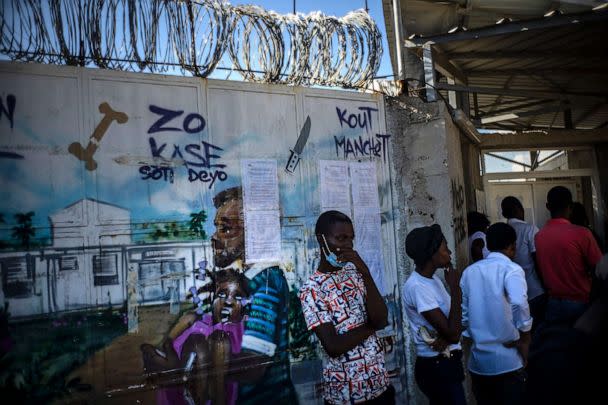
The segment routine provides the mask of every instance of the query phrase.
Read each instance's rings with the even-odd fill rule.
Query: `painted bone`
[[[80,160],[85,162],[85,166],[87,170],[92,171],[97,168],[97,162],[92,158],[97,149],[101,140],[114,120],[115,121],[120,124],[126,123],[128,120],[128,116],[122,112],[114,111],[107,102],[104,102],[99,105],[99,110],[104,116],[97,126],[89,139],[89,142],[85,149],[79,142],[74,142],[69,145],[68,151]]]

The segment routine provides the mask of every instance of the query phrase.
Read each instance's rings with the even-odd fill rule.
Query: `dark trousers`
[[[420,389],[427,397],[431,405],[463,405],[467,403],[463,386],[464,374],[462,363],[462,351],[452,351],[452,355],[449,359],[443,356],[427,357],[417,357],[415,367],[415,379]]]
[[[547,302],[545,317],[545,321],[552,324],[559,323],[573,324],[585,311],[588,307],[588,303],[550,297]]]
[[[523,368],[510,372],[491,376],[475,374],[471,371],[472,386],[474,395],[478,405],[518,405],[524,403],[526,382],[527,378],[526,372]]]
[[[533,333],[537,328],[544,320],[546,311],[547,303],[547,298],[546,294],[542,294],[529,301],[530,313],[533,319],[533,324],[531,332]]]
[[[395,405],[395,388],[391,385],[389,385],[386,391],[379,396],[369,401],[366,401],[362,404],[377,405],[385,405],[383,404],[391,405]]]
[[[386,390],[379,396],[373,399],[357,404],[360,405],[395,405],[395,388],[391,385],[389,385]],[[324,401],[324,405],[332,405],[328,401]]]

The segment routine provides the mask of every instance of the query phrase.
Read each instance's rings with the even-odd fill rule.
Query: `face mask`
[[[337,255],[333,252],[331,252],[326,241],[324,234],[322,234],[322,238],[325,246],[325,248],[322,247],[322,250],[325,257],[327,261],[331,266],[335,267],[342,268],[346,266],[347,262],[338,262]]]

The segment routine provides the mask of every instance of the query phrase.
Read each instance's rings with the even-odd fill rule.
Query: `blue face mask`
[[[331,266],[339,268],[342,268],[346,266],[347,262],[338,262],[337,255],[333,252],[331,252],[326,241],[324,234],[322,234],[323,241],[325,246],[325,248],[322,247],[322,250],[325,257],[327,261]]]

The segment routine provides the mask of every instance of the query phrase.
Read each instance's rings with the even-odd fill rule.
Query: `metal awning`
[[[431,62],[437,75],[431,84],[447,98],[448,90],[468,94],[469,115],[478,128],[518,130],[537,129],[598,129],[608,127],[608,19],[608,7],[579,13],[565,15],[555,12],[543,17],[516,21],[505,19],[500,23],[470,30],[456,29],[449,33],[420,37],[413,34],[404,41],[411,51],[415,51],[427,64]]]
[[[509,22],[485,28],[410,40],[411,44],[431,46],[435,54],[447,71],[457,72],[457,76],[465,79],[466,83],[448,84],[446,80],[438,80],[435,86],[439,89],[469,93],[470,116],[479,128],[512,129],[561,128],[595,129],[608,126],[608,40],[608,10],[566,16],[560,15],[527,21]]]

